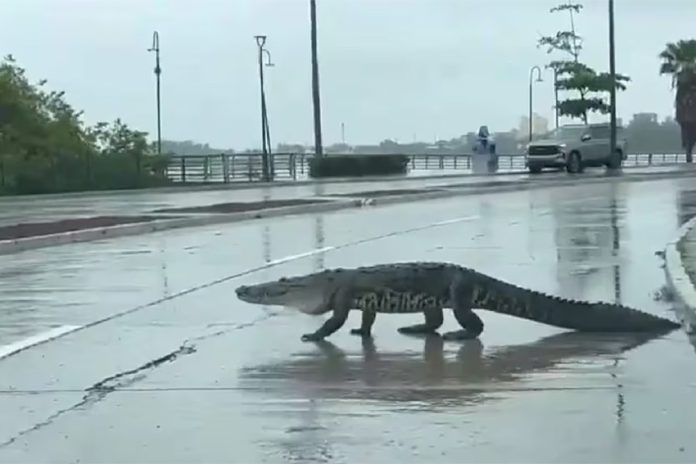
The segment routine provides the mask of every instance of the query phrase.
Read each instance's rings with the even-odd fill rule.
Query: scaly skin
[[[473,309],[478,308],[522,318],[558,327],[587,332],[668,332],[682,326],[675,322],[628,307],[610,303],[569,300],[516,286],[465,267],[448,263],[428,262],[383,264],[349,269],[335,269],[248,286],[241,286],[236,289],[237,298],[248,303],[292,307],[307,314],[318,315],[332,311],[332,315],[316,332],[302,336],[302,341],[318,341],[332,334],[342,327],[351,309],[362,310],[362,327],[351,330],[352,334],[369,337],[377,313],[424,313],[424,323],[400,328],[399,332],[412,334],[435,333],[443,323],[443,308],[451,308],[462,330],[442,334],[444,339],[470,339],[478,337],[484,329],[483,322]]]

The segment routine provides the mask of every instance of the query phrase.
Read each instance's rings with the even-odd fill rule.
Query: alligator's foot
[[[366,330],[361,328],[357,328],[355,329],[351,329],[350,332],[351,335],[355,335],[360,336],[364,338],[368,338],[372,337],[371,332],[370,330]]]
[[[425,324],[416,324],[416,325],[401,327],[397,329],[399,333],[406,334],[437,334],[437,329],[432,327]]]
[[[324,337],[315,333],[310,333],[312,334],[303,334],[301,338],[302,341],[307,342],[313,342],[320,341],[324,339]]]
[[[470,332],[466,330],[459,330],[457,331],[453,331],[442,334],[442,338],[445,340],[472,340],[477,338],[478,334]]]

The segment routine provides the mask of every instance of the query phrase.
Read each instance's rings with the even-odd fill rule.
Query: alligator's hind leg
[[[484,328],[483,322],[477,314],[472,311],[471,304],[471,296],[468,291],[469,287],[461,279],[457,279],[450,287],[450,300],[452,304],[453,313],[462,330],[447,332],[442,335],[443,339],[450,340],[468,340],[477,338],[482,332]]]
[[[420,334],[435,333],[440,328],[443,323],[443,313],[442,308],[433,308],[424,310],[425,323],[402,327],[397,330],[401,333],[408,334]]]
[[[362,312],[362,317],[361,328],[353,329],[349,332],[353,335],[359,335],[363,337],[371,337],[371,329],[374,323],[376,316],[376,312],[374,311],[364,309]]]
[[[456,307],[453,311],[456,320],[463,328],[462,330],[447,332],[442,335],[442,338],[446,340],[469,340],[477,338],[482,333],[484,326],[483,322],[478,315],[471,310],[471,308],[461,307]]]

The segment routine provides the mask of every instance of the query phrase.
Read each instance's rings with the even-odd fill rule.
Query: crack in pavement
[[[274,317],[276,313],[269,312],[248,322],[214,332],[187,339],[175,350],[130,370],[122,371],[101,380],[84,390],[85,393],[80,401],[67,408],[61,409],[52,414],[45,419],[22,431],[0,444],[0,449],[8,446],[25,436],[50,425],[63,415],[78,410],[84,410],[103,400],[109,394],[121,388],[126,388],[144,379],[148,372],[166,363],[175,361],[180,358],[197,352],[197,346],[191,342],[199,342],[224,335],[230,332],[250,327],[258,323]]]

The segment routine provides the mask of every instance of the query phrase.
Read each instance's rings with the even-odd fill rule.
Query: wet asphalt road
[[[613,300],[674,319],[668,303],[653,300],[652,294],[666,282],[655,251],[662,249],[680,223],[694,212],[687,180],[603,184],[465,197],[177,231],[43,249],[5,256],[0,261],[0,346],[15,344],[59,326],[83,329],[0,360],[0,462],[603,462],[695,462],[696,450],[694,348],[681,330],[651,341],[582,335],[480,310],[487,327],[479,342],[456,343],[398,335],[395,328],[420,321],[418,315],[378,316],[372,344],[347,334],[360,321],[357,313],[323,345],[301,343],[299,335],[315,329],[322,320],[276,308],[255,307],[235,300],[233,289],[238,285],[331,267],[411,260],[445,260],[463,264],[523,286],[572,298]],[[447,312],[443,332],[457,327]]]

